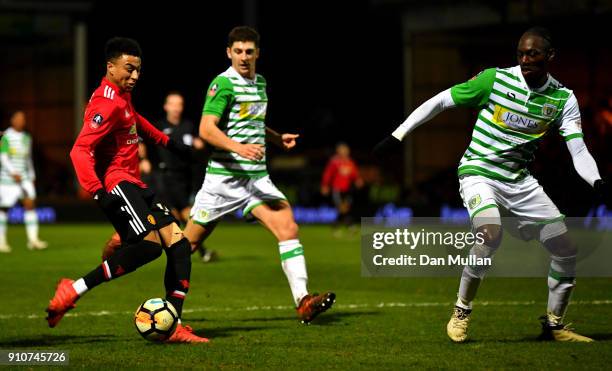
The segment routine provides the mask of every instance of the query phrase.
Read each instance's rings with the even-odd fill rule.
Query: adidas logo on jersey
[[[115,93],[114,89],[113,89],[109,86],[105,86],[103,96],[112,100],[114,99]]]

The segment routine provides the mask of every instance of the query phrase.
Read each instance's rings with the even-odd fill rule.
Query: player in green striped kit
[[[266,139],[287,150],[295,147],[298,134],[278,134],[264,125],[267,107],[266,79],[255,73],[256,60],[259,56],[259,34],[251,28],[242,26],[234,29],[229,33],[227,55],[233,64],[213,80],[208,89],[200,127],[200,136],[215,147],[209,161],[205,179],[192,207],[190,219],[184,233],[194,247],[199,245],[214,229],[221,217],[240,209],[246,218],[255,218],[277,238],[282,268],[287,278],[297,310],[299,319],[307,324],[320,313],[330,308],[335,299],[335,293],[309,294],[307,287],[307,274],[303,248],[298,236],[298,226],[294,220],[292,210],[284,195],[274,185],[270,179],[266,168],[265,147]]]
[[[47,243],[38,239],[38,219],[35,209],[35,202],[36,194],[34,185],[35,175],[32,159],[32,140],[30,135],[24,131],[26,123],[26,118],[23,111],[17,111],[10,117],[11,126],[4,133],[0,141],[0,252],[9,253],[11,249],[7,242],[6,236],[7,224],[7,210],[21,200],[25,210],[24,215],[24,221],[28,241],[27,246],[29,250],[38,250],[47,248]]]
[[[484,236],[484,244],[471,247],[470,254],[483,258],[492,256],[501,243],[502,235],[500,208],[507,210],[518,218],[521,231],[528,239],[537,238],[552,255],[548,279],[549,292],[547,314],[543,321],[542,339],[590,342],[590,338],[577,334],[562,323],[575,282],[576,248],[569,238],[563,216],[538,183],[528,172],[527,165],[532,159],[539,139],[549,131],[557,130],[566,142],[578,174],[601,194],[608,193],[608,184],[602,180],[595,162],[584,144],[577,101],[573,93],[548,74],[548,64],[554,59],[555,53],[549,32],[537,26],[525,32],[520,39],[517,50],[518,66],[507,68],[489,68],[465,83],[456,85],[422,104],[394,132],[375,147],[375,153],[379,154],[398,144],[412,130],[445,109],[457,106],[480,107],[472,135],[472,139],[460,162],[458,171],[461,197],[470,214],[473,228]],[[466,266],[462,274],[456,305],[447,327],[447,334],[454,342],[462,342],[466,340],[473,299],[486,272],[486,266]]]

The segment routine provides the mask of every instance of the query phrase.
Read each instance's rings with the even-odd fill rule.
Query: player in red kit
[[[350,156],[350,147],[345,143],[339,143],[336,147],[336,154],[329,160],[324,171],[321,184],[321,194],[325,196],[331,195],[333,201],[338,213],[338,217],[335,225],[336,229],[341,224],[348,226],[353,222],[351,216],[352,198],[352,194],[354,187],[361,188],[363,184],[357,166]],[[340,233],[339,229],[336,233]]]
[[[171,140],[135,111],[131,101],[131,92],[139,78],[141,63],[141,51],[137,42],[127,38],[111,38],[106,45],[106,75],[92,96],[86,109],[83,126],[70,154],[79,181],[82,187],[92,195],[125,243],[125,247],[119,250],[91,272],[75,281],[65,278],[61,279],[47,309],[47,320],[50,327],[55,327],[67,311],[75,307],[75,302],[89,290],[104,282],[120,277],[157,258],[165,251],[167,258],[165,277],[166,298],[176,309],[180,319],[184,299],[189,287],[191,267],[189,242],[183,235],[176,220],[150,189],[141,180],[139,170],[138,147],[139,135],[186,159],[190,157],[191,151],[188,146]],[[167,342],[207,342],[208,340],[194,334],[189,326],[184,326],[179,323],[176,330]]]

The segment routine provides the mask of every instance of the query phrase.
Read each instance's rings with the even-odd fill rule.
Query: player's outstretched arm
[[[270,128],[267,126],[265,127],[266,133],[266,140],[285,150],[289,150],[293,148],[298,144],[296,140],[299,136],[299,134],[293,134],[287,133],[281,134]]]
[[[457,106],[451,95],[451,90],[447,89],[428,100],[422,104],[411,113],[402,124],[395,129],[392,134],[386,137],[374,147],[373,152],[375,156],[380,157],[397,147],[406,135],[422,124],[430,120],[443,111],[449,108]]]
[[[153,142],[158,145],[167,146],[168,140],[170,138],[158,129],[145,118],[136,112],[138,132],[145,138]]]
[[[220,149],[235,153],[247,159],[256,161],[262,159],[265,151],[264,145],[256,144],[245,144],[237,142],[231,139],[217,127],[221,119],[218,116],[206,114],[202,116],[199,132],[200,137],[210,144]]]
[[[572,94],[567,101],[559,119],[559,132],[564,139],[571,156],[574,167],[581,178],[586,181],[589,185],[593,186],[601,201],[606,203],[606,205],[611,206],[610,199],[610,184],[602,179],[595,161],[585,144],[583,137],[580,112],[578,103],[576,97]]]
[[[173,153],[184,161],[189,162],[193,161],[193,151],[191,147],[181,142],[175,141],[171,139],[165,134],[158,129],[141,115],[137,113],[138,121],[138,128],[140,133],[146,138],[154,142],[155,144],[163,146],[169,151]]]
[[[588,149],[582,137],[576,137],[566,142],[567,146],[572,158],[573,164],[579,176],[593,187],[601,202],[604,202],[608,207],[612,207],[612,200],[610,199],[612,195],[610,191],[610,183],[607,181],[602,179],[595,161]]]

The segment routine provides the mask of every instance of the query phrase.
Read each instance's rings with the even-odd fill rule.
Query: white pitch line
[[[380,302],[382,303],[343,304],[336,304],[333,308],[340,309],[399,308],[434,307],[452,307],[453,302],[413,302],[409,303],[399,302]],[[214,312],[264,311],[287,310],[291,310],[296,309],[292,306],[251,306],[242,308],[222,307],[211,307],[191,308],[183,310],[183,313]],[[95,312],[71,312],[64,315],[67,317],[92,317],[133,314],[133,311],[108,311],[104,310]],[[483,301],[475,303],[478,306],[528,306],[546,304],[534,301]],[[40,319],[45,317],[45,315],[39,314],[0,314],[0,320],[19,319]],[[601,300],[581,301],[573,301],[570,305],[612,305],[612,300],[608,299]]]

